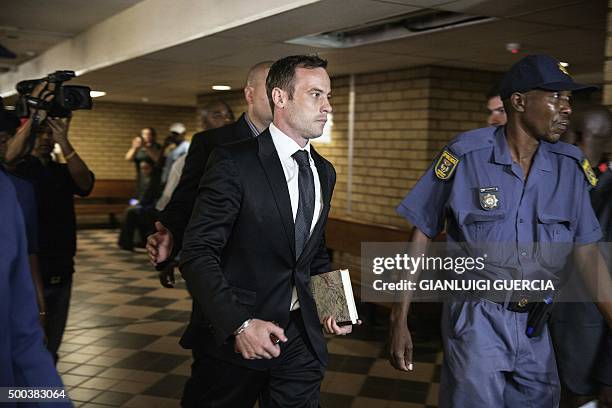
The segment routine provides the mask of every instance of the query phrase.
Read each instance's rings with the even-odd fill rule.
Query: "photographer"
[[[93,188],[94,176],[80,157],[68,139],[69,118],[56,118],[48,117],[34,129],[35,144],[32,152],[21,160],[16,167],[16,173],[32,182],[36,191],[38,206],[39,244],[39,264],[44,286],[44,294],[47,311],[46,333],[48,341],[48,349],[54,356],[56,363],[58,358],[57,353],[61,342],[67,319],[74,268],[73,258],[76,251],[76,221],[74,207],[74,195],[87,196]],[[51,155],[55,143],[59,144],[67,164],[62,164],[52,161]]]
[[[137,183],[138,185],[142,176],[140,169],[140,162],[147,160],[152,162],[157,167],[159,166],[162,155],[162,150],[160,145],[156,141],[156,132],[154,128],[150,127],[146,127],[141,130],[141,134],[133,139],[131,148],[126,152],[125,159],[129,161],[134,161],[136,169],[137,179]]]

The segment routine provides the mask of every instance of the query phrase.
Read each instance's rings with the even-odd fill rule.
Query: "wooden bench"
[[[118,225],[117,216],[123,213],[129,205],[129,200],[134,196],[135,190],[135,180],[116,180],[100,179],[95,181],[94,188],[89,197],[75,197],[75,210],[77,217],[97,215],[98,216],[108,216],[108,221],[110,225],[114,227]]]
[[[350,267],[355,297],[359,299],[361,294],[361,265],[345,265],[334,262],[334,253],[340,252],[347,253],[358,258],[361,257],[361,242],[409,242],[411,229],[391,226],[371,224],[356,220],[329,218],[327,223],[326,234],[326,246],[331,252],[334,266],[340,268]],[[412,327],[422,332],[430,333],[436,336],[441,313],[441,303],[416,302],[411,308],[410,318]],[[383,310],[391,307],[390,303],[377,303],[366,303],[364,311],[368,320],[380,320],[380,315],[375,319],[377,306],[382,306]],[[444,241],[446,237],[442,234],[433,241]]]
[[[355,257],[361,257],[361,246],[362,242],[407,242],[410,237],[410,230],[392,226],[378,225],[355,220],[347,219],[328,218],[326,233],[326,246],[331,251],[333,263],[335,253],[340,252],[349,254]],[[360,265],[351,265],[351,278],[353,285],[359,288],[361,284],[361,274]],[[346,265],[335,265],[339,267],[349,267]]]

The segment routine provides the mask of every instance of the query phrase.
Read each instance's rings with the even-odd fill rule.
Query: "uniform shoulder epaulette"
[[[493,142],[496,128],[494,127],[487,127],[468,131],[460,134],[450,141],[447,147],[460,157],[470,152],[491,147],[491,143]]]
[[[457,136],[443,149],[436,162],[434,169],[435,176],[442,180],[449,180],[452,176],[462,156],[470,152],[489,147],[494,134],[495,128],[482,128],[462,133]]]
[[[554,153],[570,157],[580,162],[584,157],[583,153],[577,146],[567,143],[559,141],[555,143],[548,143],[549,149],[552,153]]]
[[[589,161],[584,157],[584,153],[577,147],[573,145],[560,141],[553,144],[549,144],[549,151],[572,158],[576,161],[584,173],[587,181],[593,186],[597,185],[598,180],[593,170]]]

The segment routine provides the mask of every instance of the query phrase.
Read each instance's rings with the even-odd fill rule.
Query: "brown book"
[[[338,324],[353,324],[357,323],[358,315],[353,293],[349,271],[345,269],[343,270],[337,270],[321,274],[315,275],[311,277],[311,289],[317,308],[319,318],[322,324],[326,317],[333,316]]]

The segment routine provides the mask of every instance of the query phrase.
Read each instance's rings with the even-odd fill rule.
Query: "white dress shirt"
[[[299,150],[306,150],[309,154],[309,160],[314,179],[315,198],[313,219],[310,228],[311,234],[320,216],[323,207],[322,203],[321,188],[318,172],[313,159],[310,153],[310,143],[309,141],[303,149],[292,139],[281,131],[272,123],[269,128],[270,133],[284,172],[290,197],[294,223],[297,214],[299,199],[299,187],[298,183],[299,167],[292,155]],[[290,307],[291,312],[299,307],[299,303],[295,286],[294,285]]]

